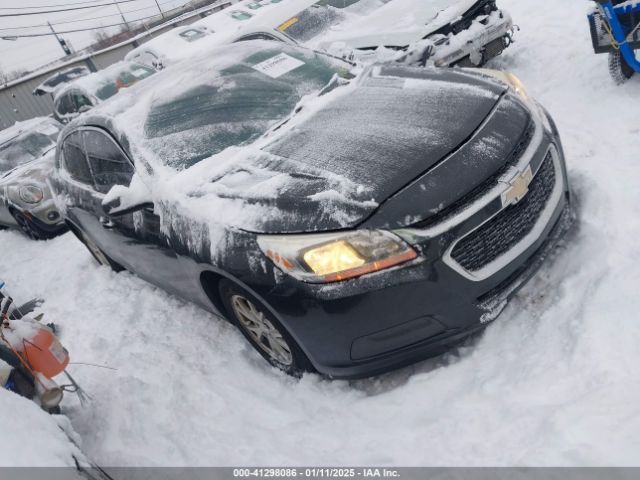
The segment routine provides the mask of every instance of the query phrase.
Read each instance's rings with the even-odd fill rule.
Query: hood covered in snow
[[[289,189],[280,192],[278,198],[279,210],[291,210],[299,215],[280,215],[262,227],[267,231],[316,231],[355,227],[373,213],[380,204],[439,163],[469,139],[495,107],[505,88],[476,75],[448,70],[420,70],[397,67],[373,67],[350,94],[328,104],[262,150],[287,160],[270,166],[286,173],[316,169],[359,186],[358,196],[349,198],[327,192],[326,182],[300,182],[301,188]],[[315,202],[321,202],[331,212],[349,212],[348,221],[329,216],[317,217],[316,212],[322,211]]]

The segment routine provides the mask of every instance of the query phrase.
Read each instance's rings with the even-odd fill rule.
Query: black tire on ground
[[[622,85],[633,76],[635,72],[631,66],[629,66],[619,50],[612,52],[610,52],[608,60],[609,64],[609,71],[611,76],[616,84],[617,85]]]
[[[45,240],[49,239],[53,237],[50,233],[42,229],[26,216],[23,213],[13,209],[11,209],[10,212],[22,232],[30,238],[34,240]]]
[[[126,269],[118,263],[113,260],[107,255],[91,240],[82,233],[78,231],[74,228],[71,229],[77,237],[85,246],[89,251],[96,261],[101,265],[106,266],[110,268],[115,272],[120,272]]]
[[[294,377],[299,377],[305,372],[313,372],[314,368],[304,353],[295,341],[274,315],[254,296],[229,280],[222,280],[219,285],[219,293],[229,319],[241,332],[253,347],[273,366]]]

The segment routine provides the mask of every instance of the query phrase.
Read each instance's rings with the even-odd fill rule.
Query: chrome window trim
[[[547,226],[562,196],[564,188],[562,168],[560,164],[560,157],[556,147],[552,144],[545,154],[551,153],[555,172],[556,181],[552,192],[542,213],[531,231],[509,250],[476,272],[471,272],[465,269],[452,258],[451,254],[456,245],[463,239],[472,234],[478,229],[504,211],[508,206],[502,208],[484,222],[453,242],[446,251],[443,257],[444,263],[464,277],[473,281],[481,281],[487,279],[507,266],[523,253],[540,238],[541,234]],[[534,180],[544,162],[543,161],[535,172]]]

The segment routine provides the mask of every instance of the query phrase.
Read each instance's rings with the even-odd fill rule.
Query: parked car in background
[[[355,57],[362,61],[375,62],[389,58],[389,54],[410,64],[425,64],[429,62],[436,66],[444,67],[448,66],[475,67],[481,66],[491,59],[501,54],[512,42],[513,24],[511,17],[506,11],[499,9],[495,0],[391,0],[368,15],[356,17],[354,21],[344,22],[337,31],[329,33],[321,44],[322,48],[338,55]],[[387,52],[377,51],[382,46]]]
[[[158,70],[170,64],[188,57],[207,39],[212,32],[205,26],[195,26],[191,25],[186,27],[181,27],[164,33],[146,42],[127,53],[124,60],[148,66]]]
[[[136,63],[123,61],[117,63],[97,72],[82,77],[55,90],[54,99],[54,115],[60,122],[65,123],[114,96],[121,90],[131,86],[155,73],[154,68]]]
[[[52,199],[51,192],[46,182],[52,170],[57,137],[62,125],[50,117],[41,117],[17,124],[0,132],[0,228],[12,227],[21,229],[25,234],[34,239],[48,239],[66,231],[66,226]]]
[[[250,40],[273,40],[297,46],[297,41],[283,31],[298,20],[296,15],[306,8],[316,4],[317,0],[273,0],[257,2],[245,0],[234,5],[228,9],[217,12],[186,27],[164,33],[132,50],[126,55],[125,60],[137,62],[159,70],[165,67],[221,45]]]
[[[529,96],[515,76],[498,72],[385,65],[369,67],[354,76],[349,64],[317,52],[276,42],[252,41],[227,46],[169,68],[74,121],[61,134],[51,183],[68,225],[99,262],[116,270],[124,268],[155,284],[233,322],[267,362],[291,374],[314,369],[329,376],[353,378],[376,374],[433,356],[487,325],[501,313],[510,297],[530,278],[570,224],[570,198],[560,138],[551,117]]]
[[[48,94],[54,94],[55,91],[64,85],[84,76],[91,74],[91,70],[85,66],[75,66],[55,73],[46,79],[33,91],[33,95],[40,96]]]

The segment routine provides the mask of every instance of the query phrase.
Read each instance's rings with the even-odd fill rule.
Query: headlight
[[[525,100],[529,100],[529,96],[524,85],[520,79],[515,75],[511,73],[488,69],[477,69],[479,72],[497,79],[505,83],[509,86],[521,97]]]
[[[44,197],[44,193],[42,189],[36,186],[29,185],[20,187],[19,192],[20,199],[25,202],[31,204],[36,204],[42,201]]]
[[[339,281],[360,276],[395,266],[417,258],[415,250],[391,232],[362,230],[351,232],[324,234],[294,235],[262,235],[258,237],[258,243],[265,255],[284,271],[301,280],[314,283],[325,283]]]
[[[505,73],[506,81],[513,89],[519,95],[524,99],[527,100],[529,99],[529,96],[524,85],[520,79],[515,75],[511,73]]]

